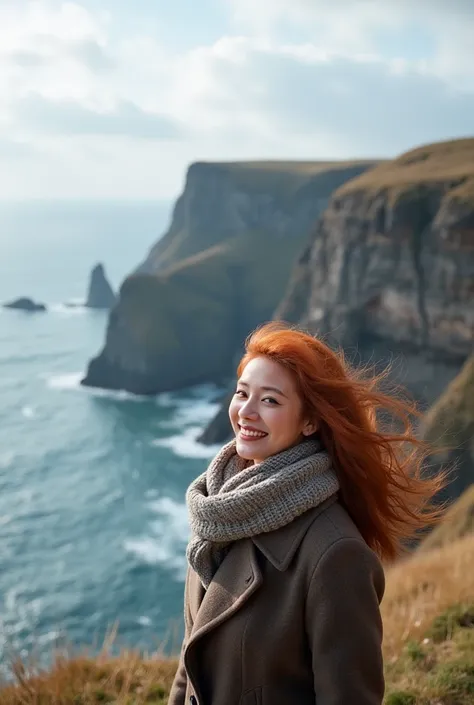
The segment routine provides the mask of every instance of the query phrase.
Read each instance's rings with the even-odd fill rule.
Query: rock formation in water
[[[126,389],[134,393],[151,394],[205,382],[220,381],[232,372],[236,351],[252,328],[271,317],[285,290],[293,261],[306,240],[312,225],[326,206],[332,192],[345,182],[372,167],[374,162],[322,163],[197,163],[190,166],[183,193],[176,204],[169,230],[153,248],[144,262],[123,283],[116,306],[111,310],[105,344],[101,353],[90,362],[83,385]]]
[[[474,138],[421,147],[377,167],[346,183],[333,196],[323,216],[315,225],[312,236],[294,266],[287,291],[273,317],[299,323],[322,335],[333,345],[342,347],[357,361],[387,362],[394,360],[393,377],[406,386],[423,406],[431,404],[454,377],[473,348],[474,324]],[[200,440],[213,443],[226,440],[231,429],[224,414],[219,414]]]
[[[103,265],[99,263],[91,271],[87,296],[85,305],[89,308],[98,309],[110,309],[114,306],[116,298],[111,286],[106,277]]]
[[[46,311],[46,307],[44,304],[36,302],[28,297],[21,297],[14,300],[3,304],[4,308],[16,309],[28,312],[42,312]]]

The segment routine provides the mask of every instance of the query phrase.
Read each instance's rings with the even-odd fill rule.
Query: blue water
[[[34,204],[0,205],[0,301],[26,294],[47,304],[48,312],[34,315],[0,308],[0,664],[6,664],[12,652],[47,660],[52,647],[66,640],[77,646],[100,646],[108,629],[118,622],[117,648],[123,645],[151,651],[164,642],[176,647],[180,638],[185,554],[188,529],[183,493],[192,478],[202,471],[213,451],[196,443],[196,436],[215,411],[217,390],[211,387],[144,399],[122,393],[83,389],[78,383],[89,359],[98,352],[104,340],[107,313],[64,307],[64,301],[84,299],[90,268],[102,260],[114,289],[141,260],[169,223],[169,204],[130,203]]]

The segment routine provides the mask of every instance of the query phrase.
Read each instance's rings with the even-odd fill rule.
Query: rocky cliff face
[[[425,405],[431,404],[455,375],[473,347],[474,333],[474,140],[460,140],[455,142],[426,146],[379,166],[342,186],[334,195],[295,264],[287,291],[275,313],[274,318],[301,323],[336,346],[341,346],[358,361],[393,362],[393,379],[403,384]],[[230,428],[222,421],[210,426],[203,439],[214,442],[226,438]]]
[[[150,252],[146,259],[122,285],[117,303],[111,312],[104,349],[89,365],[84,385],[126,389],[135,393],[150,394],[208,381],[218,381],[231,371],[235,352],[248,332],[259,323],[271,317],[286,288],[292,264],[308,236],[311,226],[325,208],[333,190],[372,167],[373,162],[347,163],[284,163],[194,164],[189,169],[184,190],[175,207],[169,230]]]
[[[249,162],[243,163],[194,163],[189,167],[183,192],[176,203],[169,231],[155,245],[138,271],[152,274],[193,255],[245,233],[266,233],[277,240],[281,238],[297,238],[308,233],[315,220],[327,205],[331,195],[339,186],[372,167],[374,162],[321,163],[307,162]]]
[[[474,139],[429,146],[404,155],[390,164],[385,164],[345,186],[335,195],[315,230],[312,246],[306,251],[306,263],[300,263],[300,279],[294,281],[277,312],[278,316],[294,317],[346,349],[357,348],[361,354],[383,358],[402,353],[406,361],[405,381],[415,394],[430,404],[472,350],[474,336]],[[307,296],[300,293],[306,286]]]

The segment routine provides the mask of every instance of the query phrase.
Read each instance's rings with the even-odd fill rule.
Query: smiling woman
[[[316,431],[317,425],[303,415],[302,403],[295,380],[289,371],[276,362],[266,357],[257,357],[250,360],[244,369],[239,379],[237,389],[229,409],[229,415],[236,438],[236,450],[239,456],[257,463],[288,448],[296,445],[302,440]]]
[[[260,327],[247,341],[246,350],[238,368],[237,387],[228,412],[236,438],[222,448],[207,468],[188,488],[187,499],[191,528],[185,596],[185,638],[169,704],[180,705],[189,702],[202,705],[277,705],[327,703],[334,705],[381,705],[384,693],[380,604],[384,591],[383,561],[396,557],[403,539],[438,519],[441,511],[430,503],[445,478],[423,479],[420,469],[427,450],[414,436],[409,419],[416,409],[377,390],[381,378],[369,378],[350,368],[342,357],[312,335],[276,322]],[[397,434],[384,432],[377,420],[380,407],[398,417],[404,430]]]

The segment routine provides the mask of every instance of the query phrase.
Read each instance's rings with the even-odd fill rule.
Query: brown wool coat
[[[368,547],[341,504],[334,497],[296,519],[285,527],[260,536],[235,542],[214,577],[207,591],[203,589],[197,574],[189,567],[185,590],[185,634],[179,665],[168,703],[174,705],[381,705],[384,692],[383,664],[381,651],[382,627],[379,606],[384,590],[384,573],[379,559]]]

